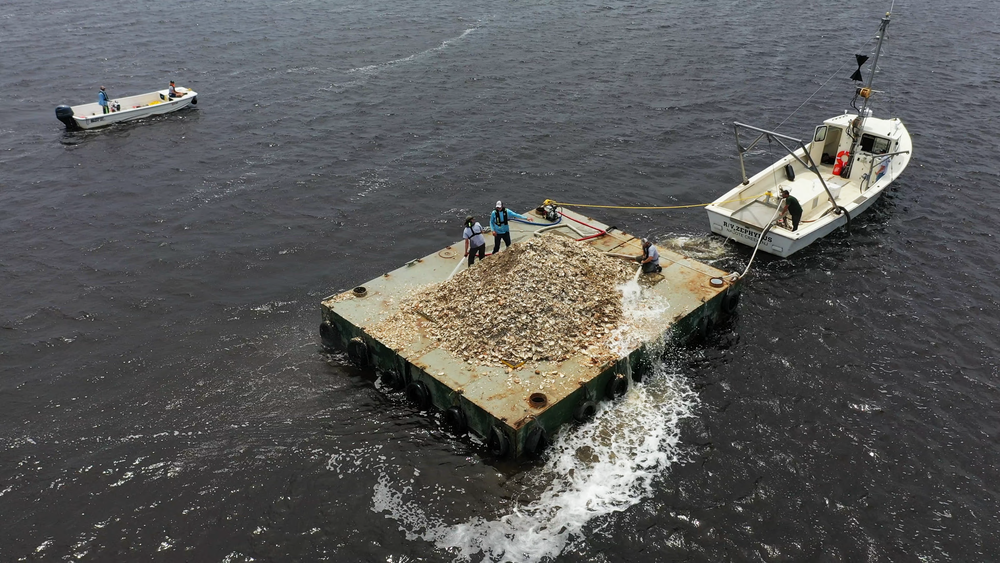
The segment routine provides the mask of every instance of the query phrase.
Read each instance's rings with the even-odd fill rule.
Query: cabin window
[[[821,142],[826,139],[827,131],[827,126],[819,126],[815,128],[814,138],[814,142]]]
[[[868,134],[863,134],[861,141],[861,151],[873,154],[884,154],[889,152],[890,140],[888,139]]]

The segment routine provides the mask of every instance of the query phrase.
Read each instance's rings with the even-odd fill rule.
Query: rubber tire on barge
[[[510,451],[510,443],[506,435],[498,427],[494,426],[491,428],[487,442],[487,446],[491,454],[498,458],[503,458],[507,456]]]
[[[432,406],[431,395],[427,385],[421,381],[413,381],[407,385],[405,390],[407,398],[411,401],[421,410],[427,410]]]
[[[628,378],[622,375],[618,374],[610,380],[606,391],[608,399],[614,400],[625,395],[628,390]]]
[[[325,322],[320,324],[319,330],[321,338],[322,347],[326,352],[331,353],[337,350],[337,344],[339,340],[339,336],[336,329],[332,324]]]
[[[535,457],[539,455],[548,447],[549,443],[548,436],[544,429],[536,424],[528,433],[525,438],[524,447],[524,451],[527,455]]]
[[[379,378],[383,385],[393,391],[399,391],[405,387],[405,379],[403,373],[396,369],[390,369],[381,372]]]
[[[469,430],[467,417],[464,411],[458,406],[453,406],[444,411],[444,420],[447,427],[457,436],[465,436]]]
[[[370,358],[367,344],[359,337],[355,337],[350,340],[347,347],[348,357],[358,368],[367,368],[370,364]]]

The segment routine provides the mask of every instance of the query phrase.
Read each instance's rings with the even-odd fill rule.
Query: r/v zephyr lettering
[[[754,239],[759,239],[761,235],[759,232],[741,225],[734,224],[727,221],[723,221],[723,228],[727,229],[735,234],[739,234]],[[771,236],[768,236],[763,240],[768,243],[772,242]]]

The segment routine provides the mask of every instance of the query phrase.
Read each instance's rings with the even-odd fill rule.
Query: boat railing
[[[860,192],[863,193],[871,186],[872,174],[877,163],[881,164],[883,161],[888,160],[887,167],[892,167],[892,159],[894,156],[911,153],[907,150],[899,151],[877,155],[872,155],[869,164],[869,169],[867,173],[863,175],[860,187]]]
[[[744,185],[748,185],[750,182],[747,176],[744,159],[744,154],[754,148],[761,140],[765,139],[778,143],[786,152],[806,169],[814,173],[819,180],[834,209],[838,207],[834,195],[829,188],[811,155],[804,141],[792,137],[738,122],[734,122],[734,128]],[[744,147],[741,142],[740,133],[741,128],[758,133],[757,137],[748,145]],[[798,149],[790,148],[786,142],[797,144]],[[796,153],[800,148],[805,160]]]

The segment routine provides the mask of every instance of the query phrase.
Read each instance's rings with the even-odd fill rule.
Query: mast
[[[866,117],[866,110],[869,104],[871,89],[879,58],[881,52],[886,30],[889,23],[891,14],[887,12],[880,25],[878,41],[867,82],[864,88],[870,93],[864,97],[865,101],[862,108],[861,113],[862,118]]]
[[[864,87],[858,89],[859,95],[864,98],[864,102],[858,116],[851,125],[854,130],[848,163],[843,169],[841,173],[841,177],[850,177],[852,166],[854,161],[857,148],[860,142],[863,126],[869,112],[868,107],[872,92],[871,87],[873,82],[887,27],[890,21],[891,12],[887,12],[882,19],[878,34],[878,40],[874,56],[867,81]]]

